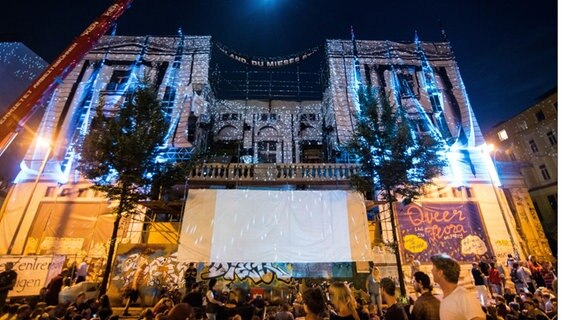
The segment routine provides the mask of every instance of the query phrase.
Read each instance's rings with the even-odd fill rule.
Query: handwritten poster
[[[477,256],[485,254],[492,255],[486,232],[477,202],[461,202],[459,203],[427,203],[417,204],[413,203],[405,206],[399,204],[397,208],[397,215],[400,234],[400,244],[403,259],[408,263],[416,259],[422,262],[429,263],[431,254],[445,253],[462,262],[469,262],[477,260]]]

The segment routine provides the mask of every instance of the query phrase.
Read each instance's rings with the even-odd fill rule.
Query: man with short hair
[[[6,262],[4,271],[0,273],[0,313],[3,310],[9,291],[13,289],[16,283],[17,277],[17,273],[12,270],[14,265],[13,262]]]
[[[77,284],[86,281],[86,279],[88,272],[88,263],[84,260],[83,260],[77,269],[76,273],[75,284]]]
[[[489,294],[487,290],[486,282],[486,278],[484,274],[481,270],[476,262],[473,262],[471,272],[473,279],[474,284],[477,290],[477,295],[479,300],[483,306],[487,306],[489,304],[490,300]]]
[[[440,320],[481,320],[487,318],[478,300],[464,288],[462,286],[458,286],[458,282],[460,274],[460,266],[458,262],[449,256],[444,254],[439,254],[431,257],[432,267],[432,271],[434,282],[438,283],[444,294],[444,297],[440,304]]]
[[[413,276],[413,285],[416,292],[420,294],[420,295],[414,304],[411,315],[411,319],[416,320],[440,320],[440,301],[432,295],[432,287],[430,279],[428,275],[421,271],[416,271]]]
[[[380,282],[380,291],[382,299],[386,303],[387,307],[384,317],[385,320],[409,320],[403,307],[397,303],[397,300],[395,296],[395,292],[396,286],[394,281],[390,278],[382,278]]]

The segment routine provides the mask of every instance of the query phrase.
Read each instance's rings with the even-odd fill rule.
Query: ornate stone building
[[[448,251],[466,263],[481,254],[496,255],[500,260],[517,250],[522,259],[531,253],[549,259],[551,250],[539,239],[542,229],[531,213],[532,203],[520,185],[519,191],[504,195],[462,81],[455,57],[448,42],[407,42],[344,40],[327,40],[320,50],[323,68],[315,85],[306,85],[299,79],[307,75],[296,69],[295,80],[279,80],[277,72],[270,72],[270,84],[254,83],[246,72],[246,83],[237,96],[227,96],[218,85],[221,74],[212,60],[215,47],[210,37],[178,35],[169,37],[139,37],[105,36],[64,80],[51,98],[41,125],[39,135],[53,140],[51,147],[32,144],[22,164],[22,169],[0,218],[0,253],[55,253],[104,257],[110,230],[112,203],[108,203],[103,195],[92,190],[76,169],[77,154],[97,105],[102,103],[108,111],[118,108],[138,81],[145,79],[158,84],[158,94],[169,122],[169,132],[157,161],[185,161],[194,150],[208,150],[210,158],[191,172],[186,186],[145,204],[145,213],[124,219],[119,236],[127,243],[176,243],[185,188],[256,188],[290,190],[328,190],[349,188],[349,178],[358,168],[340,148],[351,136],[358,107],[357,92],[359,86],[371,86],[374,92],[385,91],[395,105],[406,113],[420,133],[435,135],[444,141],[450,165],[422,199],[411,207],[399,210],[400,247],[405,264],[417,257],[428,263],[426,257],[446,242]],[[392,238],[389,220],[377,203],[379,209],[377,218],[370,221],[377,264],[385,259],[382,243]],[[302,91],[319,86],[305,96]],[[254,94],[255,84],[264,88]],[[237,82],[231,82],[232,87],[241,88]],[[292,57],[286,63],[297,61]]]

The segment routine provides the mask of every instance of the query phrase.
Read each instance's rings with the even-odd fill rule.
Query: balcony
[[[189,174],[188,181],[191,186],[204,185],[284,185],[288,184],[297,185],[349,185],[349,179],[355,174],[359,173],[359,167],[354,164],[301,163],[287,164],[250,164],[232,163],[228,164],[220,163],[203,163],[194,168]]]
[[[180,219],[187,188],[208,188],[212,186],[224,186],[230,188],[241,186],[270,186],[275,187],[295,185],[299,189],[331,189],[346,190],[350,188],[350,178],[359,172],[359,166],[355,164],[297,163],[293,164],[252,164],[230,163],[204,163],[197,166],[188,174],[187,185],[181,184],[174,185],[170,190],[160,194],[157,199],[149,199],[139,203],[157,214],[165,214],[174,222]]]

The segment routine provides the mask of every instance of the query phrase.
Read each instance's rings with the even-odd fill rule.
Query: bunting
[[[285,57],[251,57],[237,52],[217,42],[215,44],[218,49],[226,55],[231,58],[237,61],[247,65],[263,68],[276,68],[283,67],[294,64],[298,63],[308,58],[319,50],[319,46],[314,47],[298,53],[289,55]]]

